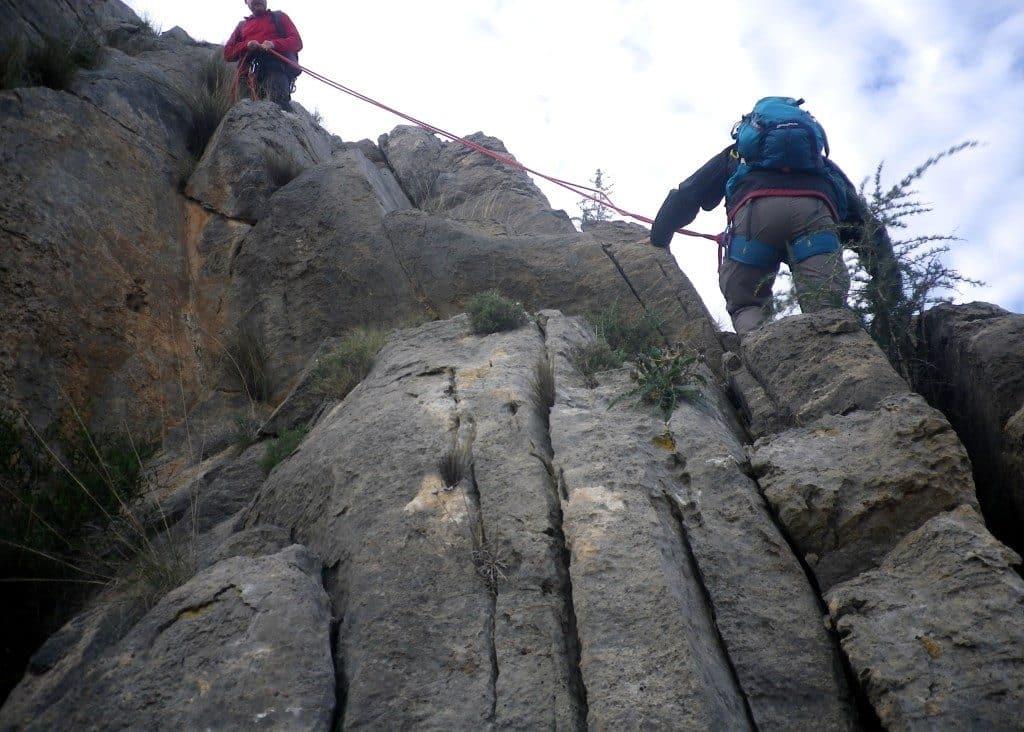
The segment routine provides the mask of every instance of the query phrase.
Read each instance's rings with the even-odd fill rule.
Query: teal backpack
[[[843,216],[846,202],[843,188],[837,184],[830,167],[824,163],[830,152],[827,137],[820,123],[808,112],[800,107],[805,100],[773,96],[760,99],[751,112],[743,116],[733,129],[732,133],[740,163],[726,184],[726,195],[731,196],[740,180],[752,170],[774,170],[788,172],[820,172],[831,180],[840,198],[840,214]]]

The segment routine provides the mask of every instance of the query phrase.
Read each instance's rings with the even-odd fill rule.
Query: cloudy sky
[[[981,299],[1024,313],[1024,2],[1014,0],[776,0],[764,4],[741,0],[670,3],[662,0],[448,0],[432,3],[392,0],[386,3],[283,0],[270,8],[288,12],[304,39],[301,63],[367,95],[460,135],[480,130],[497,137],[526,165],[564,179],[585,182],[601,167],[614,183],[613,199],[623,208],[653,217],[668,191],[728,143],[730,126],[759,96],[800,96],[828,131],[833,159],[858,183],[884,161],[883,183],[893,183],[930,156],[966,139],[983,144],[940,163],[916,187],[934,211],[914,219],[910,234],[956,234],[947,263],[987,285],[954,295],[958,301]],[[129,5],[163,31],[179,25],[197,39],[222,43],[247,11],[244,2],[129,0]],[[320,111],[326,127],[345,140],[375,139],[402,120],[301,76],[295,98],[308,109]],[[717,286],[714,244],[676,235],[671,250],[715,315],[728,322]],[[577,196],[542,182],[553,205],[578,216]],[[722,208],[699,217],[690,228],[714,234],[725,226]]]

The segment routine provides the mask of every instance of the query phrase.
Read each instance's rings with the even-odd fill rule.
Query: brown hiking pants
[[[727,309],[737,333],[742,335],[758,327],[769,318],[773,284],[783,260],[790,265],[801,310],[807,312],[844,305],[849,286],[849,279],[836,234],[836,223],[827,204],[814,197],[773,197],[751,199],[735,214],[732,227],[734,241],[719,273],[720,288],[726,300]],[[735,242],[752,243],[760,256],[743,261],[742,247]],[[817,246],[808,247],[811,238]],[[833,251],[820,251],[834,247]]]

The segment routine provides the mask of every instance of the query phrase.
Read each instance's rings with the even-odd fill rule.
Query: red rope
[[[583,198],[593,201],[614,211],[620,215],[652,225],[654,221],[649,218],[623,209],[612,202],[604,192],[597,189],[563,180],[529,168],[511,157],[488,149],[483,146],[411,116],[341,84],[294,62],[271,48],[269,52],[288,65],[300,70],[315,79],[333,88],[402,118],[428,131],[463,145],[475,151],[512,167],[534,175],[566,189]],[[687,236],[704,238],[720,243],[722,235],[713,235],[696,232],[680,228],[676,232]]]

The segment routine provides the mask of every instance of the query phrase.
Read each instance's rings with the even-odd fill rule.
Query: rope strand
[[[650,225],[654,223],[653,219],[624,209],[616,205],[604,192],[592,187],[564,180],[530,168],[510,156],[489,149],[481,145],[400,111],[305,67],[304,67],[270,48],[269,52],[278,59],[326,85],[362,101],[389,112],[430,132],[462,145],[511,167],[533,175],[570,191],[575,194],[613,210],[618,214]],[[704,238],[721,244],[721,236],[701,233],[681,228],[675,232],[688,236]]]

